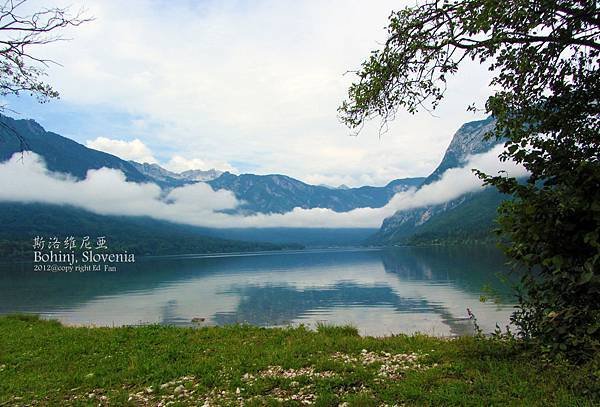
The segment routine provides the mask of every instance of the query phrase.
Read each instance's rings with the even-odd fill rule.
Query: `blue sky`
[[[47,79],[61,94],[61,99],[42,105],[27,97],[4,99],[10,108],[20,113],[14,117],[33,118],[46,128],[85,144],[132,159],[147,158],[173,170],[218,168],[237,172],[282,173],[316,184],[382,185],[396,178],[426,175],[436,167],[454,132],[463,122],[482,118],[466,111],[467,106],[475,101],[481,107],[488,93],[486,68],[475,64],[466,65],[462,73],[450,81],[447,100],[433,116],[425,112],[415,115],[401,114],[382,138],[377,135],[378,122],[368,125],[358,137],[352,137],[336,118],[336,109],[353,77],[343,73],[357,68],[364,57],[385,38],[384,25],[391,10],[406,3],[395,1],[284,1],[280,0],[238,1],[174,1],[140,0],[130,1],[96,0],[64,3],[75,9],[85,7],[95,20],[66,33],[73,40],[46,45],[38,50],[38,55],[54,59],[63,66],[50,66]],[[59,1],[36,1],[30,6],[61,5]]]

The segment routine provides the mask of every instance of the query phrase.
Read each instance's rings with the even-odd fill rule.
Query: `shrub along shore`
[[[150,326],[110,328],[66,327],[55,321],[41,320],[34,316],[15,315],[0,317],[0,405],[206,405],[313,405],[326,406],[462,405],[598,405],[600,401],[600,357],[580,366],[540,360],[516,341],[468,337],[445,339],[420,335],[377,338],[359,336],[355,328],[320,326],[315,332],[304,327],[280,329],[236,325],[227,327],[183,328],[154,325]]]

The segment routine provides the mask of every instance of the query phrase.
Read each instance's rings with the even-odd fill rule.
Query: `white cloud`
[[[103,137],[99,137],[95,139],[86,141],[86,147],[106,152],[114,155],[126,160],[131,160],[143,163],[158,163],[151,149],[138,139],[127,141]],[[170,160],[162,165],[165,169],[178,173],[188,170],[204,170],[215,169],[223,171],[237,172],[237,170],[227,162],[204,160],[197,158],[188,159],[180,155],[173,155]],[[143,120],[134,121],[136,126],[144,126]]]
[[[97,170],[90,170],[84,180],[76,180],[68,176],[49,172],[40,157],[32,153],[27,154],[23,161],[18,153],[7,162],[0,164],[0,201],[37,202],[74,205],[100,214],[149,216],[159,219],[199,226],[214,227],[320,227],[329,228],[360,227],[379,227],[384,218],[390,216],[398,210],[415,208],[445,202],[481,188],[481,181],[472,173],[471,168],[477,168],[493,175],[501,169],[506,170],[512,177],[525,175],[524,169],[511,163],[500,163],[497,157],[503,147],[500,145],[486,153],[472,156],[464,167],[447,170],[439,180],[420,189],[399,193],[383,208],[359,208],[345,213],[337,213],[328,209],[305,209],[297,208],[285,214],[259,214],[248,216],[226,214],[218,211],[235,208],[239,204],[231,192],[223,190],[214,191],[204,182],[173,189],[163,198],[158,185],[127,182],[124,175],[118,170],[104,168]]]
[[[137,139],[131,141],[127,141],[105,138],[107,137],[99,137],[95,139],[86,141],[86,147],[106,152],[114,155],[126,160],[131,160],[143,163],[156,163],[157,161],[154,157],[151,151],[141,140]]]
[[[16,154],[7,162],[0,164],[0,184],[4,186],[0,191],[0,201],[37,202],[56,204],[67,204],[81,207],[99,214],[137,216],[146,215],[159,219],[184,222],[186,215],[191,215],[191,224],[199,224],[198,220],[218,210],[235,208],[237,202],[233,194],[227,191],[213,191],[209,185],[204,183],[192,184],[173,190],[163,198],[160,187],[152,183],[140,184],[126,181],[124,174],[119,170],[104,168],[96,170],[89,170],[84,180],[78,180],[64,174],[49,172],[46,168],[42,158],[33,153],[27,153],[22,160],[20,154]]]
[[[377,123],[367,125],[359,137],[350,137],[347,129],[338,122],[336,110],[353,78],[345,72],[359,67],[362,60],[385,39],[384,27],[391,10],[407,5],[393,0],[366,2],[359,0],[309,1],[296,2],[275,0],[241,1],[176,1],[160,6],[153,0],[118,1],[114,0],[86,0],[85,5],[96,19],[67,33],[74,41],[51,44],[40,48],[40,56],[59,61],[63,67],[50,67],[49,78],[69,105],[92,110],[99,105],[159,124],[141,139],[152,146],[158,156],[200,157],[207,162],[252,163],[257,173],[282,173],[305,180],[338,179],[349,185],[359,185],[365,182],[381,185],[399,177],[427,175],[436,167],[454,131],[464,122],[477,118],[465,110],[472,101],[481,105],[487,94],[488,71],[477,63],[467,64],[458,76],[449,80],[448,98],[434,116],[424,113],[413,115],[401,113],[383,138],[379,139]],[[38,3],[70,4],[73,0],[34,0]],[[144,124],[130,121],[133,135]]]

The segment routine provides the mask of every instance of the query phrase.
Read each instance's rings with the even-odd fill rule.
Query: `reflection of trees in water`
[[[506,276],[508,269],[504,255],[496,248],[489,246],[483,245],[479,246],[408,247],[381,251],[381,259],[386,272],[397,275],[400,280],[409,280],[420,281],[424,280],[441,281],[450,281],[456,286],[468,292],[480,294],[485,286],[490,286],[499,293],[503,300],[513,300],[512,293],[510,286],[502,282],[500,277]]]
[[[233,286],[225,294],[234,294],[242,298],[235,312],[218,313],[213,316],[213,321],[219,325],[238,323],[248,323],[261,326],[284,325],[314,312],[329,310],[336,307],[350,307],[354,306],[373,307],[390,307],[395,311],[401,314],[420,313],[432,313],[440,315],[442,321],[449,326],[451,334],[458,335],[472,333],[472,325],[452,320],[454,318],[444,306],[430,302],[421,298],[401,298],[388,286],[380,285],[371,287],[349,282],[340,282],[326,288],[308,288],[300,290],[292,286],[286,285],[247,285]]]

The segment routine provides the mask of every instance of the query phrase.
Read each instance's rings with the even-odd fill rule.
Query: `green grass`
[[[318,406],[446,405],[475,406],[506,405],[583,406],[600,404],[598,381],[600,373],[598,358],[585,366],[573,367],[563,364],[545,364],[509,343],[471,338],[447,340],[418,335],[380,338],[360,337],[354,328],[321,325],[316,332],[305,328],[267,329],[241,325],[199,329],[158,326],[112,328],[85,328],[65,327],[57,322],[40,320],[30,316],[0,316],[0,405],[157,405],[171,401],[173,405],[234,405],[299,405],[305,400]]]

